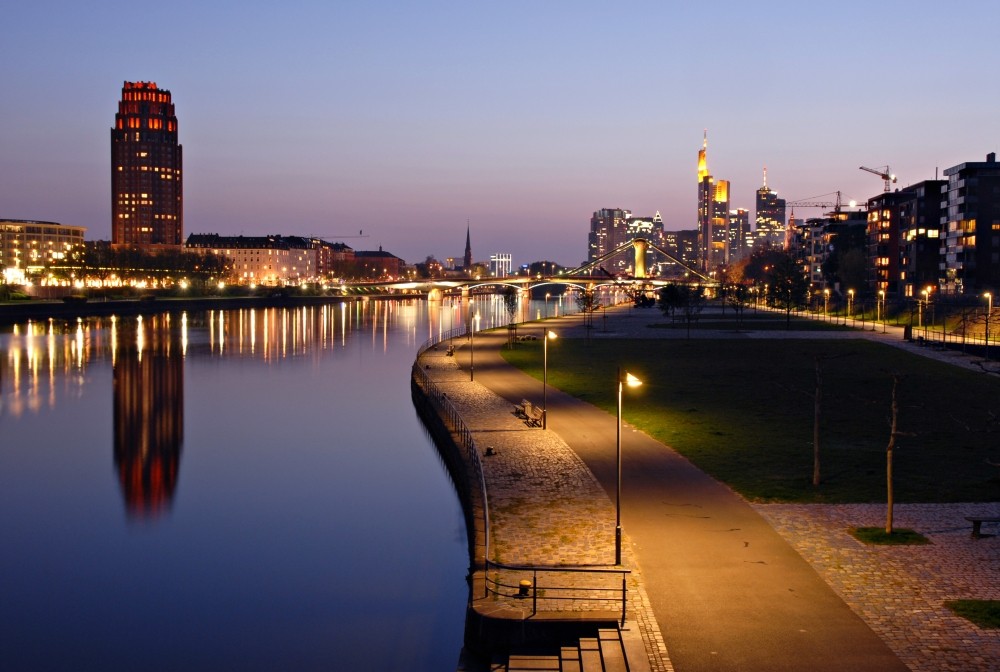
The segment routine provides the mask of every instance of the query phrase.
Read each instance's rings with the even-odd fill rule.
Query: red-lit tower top
[[[142,248],[179,247],[183,242],[182,149],[178,141],[178,125],[170,92],[160,88],[153,82],[124,82],[114,126],[111,130],[112,187],[112,243],[117,246]]]

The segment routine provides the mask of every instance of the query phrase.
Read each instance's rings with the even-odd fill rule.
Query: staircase
[[[489,668],[490,672],[638,672],[649,670],[649,663],[640,639],[637,650],[632,641],[627,644],[624,640],[633,638],[623,637],[619,630],[611,629],[600,629],[597,637],[581,638],[576,646],[562,646],[558,653],[523,653],[513,652],[505,659],[495,658]],[[626,651],[632,655],[630,659]]]

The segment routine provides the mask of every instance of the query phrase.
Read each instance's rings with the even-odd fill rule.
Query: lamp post
[[[545,316],[547,320],[549,316],[548,305],[550,295],[551,294],[547,292],[545,295]]]
[[[472,322],[470,332],[470,382],[474,380],[474,335],[481,315],[476,311],[471,321]]]
[[[879,316],[882,322],[883,330],[883,334],[887,330],[885,325],[887,320],[887,316],[885,313],[885,291],[880,289],[878,294],[879,298],[879,302],[877,308]]]
[[[542,429],[547,429],[547,358],[548,340],[557,338],[557,336],[553,331],[549,330],[544,334],[543,341],[543,375],[542,420]]]
[[[828,322],[828,306],[830,291],[827,287],[823,290],[824,296],[824,320]]]
[[[983,296],[987,299],[988,305],[986,316],[985,329],[985,359],[989,361],[989,328],[992,309],[992,295],[990,292],[986,292]]]
[[[626,385],[630,387],[636,387],[642,384],[641,380],[626,371],[623,379],[620,366],[618,372],[617,407],[617,449],[616,453],[617,473],[616,502],[615,556],[615,565],[621,565],[621,498],[622,464],[621,432],[622,424],[622,407],[623,387]]]
[[[924,304],[927,299],[927,291],[928,290],[924,289],[920,292],[924,299],[918,300],[918,328],[923,328],[923,310]]]
[[[848,314],[852,320],[852,324],[856,325],[856,321],[853,314],[853,303],[855,291],[852,289],[848,289]],[[845,327],[847,321],[845,315]]]

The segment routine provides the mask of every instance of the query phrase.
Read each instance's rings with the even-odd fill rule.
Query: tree
[[[512,286],[506,286],[501,293],[503,301],[504,307],[508,315],[508,347],[513,348],[516,341],[516,335],[517,325],[515,318],[518,307],[519,297],[519,290]]]
[[[705,302],[704,292],[700,286],[695,286],[673,283],[660,288],[658,300],[658,305],[663,313],[674,316],[679,309],[687,326],[687,337],[690,338],[691,325],[703,309]]]
[[[891,401],[890,436],[886,454],[887,503],[887,512],[885,533],[891,535],[893,531],[893,516],[894,498],[893,475],[893,452],[896,445],[897,438],[905,436],[912,436],[912,434],[900,431],[898,425],[898,388],[902,376],[898,373],[892,374],[893,381]]]
[[[805,304],[809,286],[809,282],[801,267],[790,255],[783,253],[781,257],[777,258],[774,263],[768,270],[769,276],[768,290],[773,305],[786,311],[786,328],[790,329],[790,317],[792,310]]]

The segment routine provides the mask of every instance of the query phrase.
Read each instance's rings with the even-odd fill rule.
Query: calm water
[[[149,669],[154,670],[454,670],[462,644],[468,563],[464,522],[454,489],[412,406],[408,376],[418,345],[480,311],[482,329],[507,322],[498,300],[485,300],[475,305],[416,301],[370,301],[305,308],[213,312],[19,325],[0,335],[0,669],[9,670]],[[544,314],[543,302],[532,302],[520,318]]]

